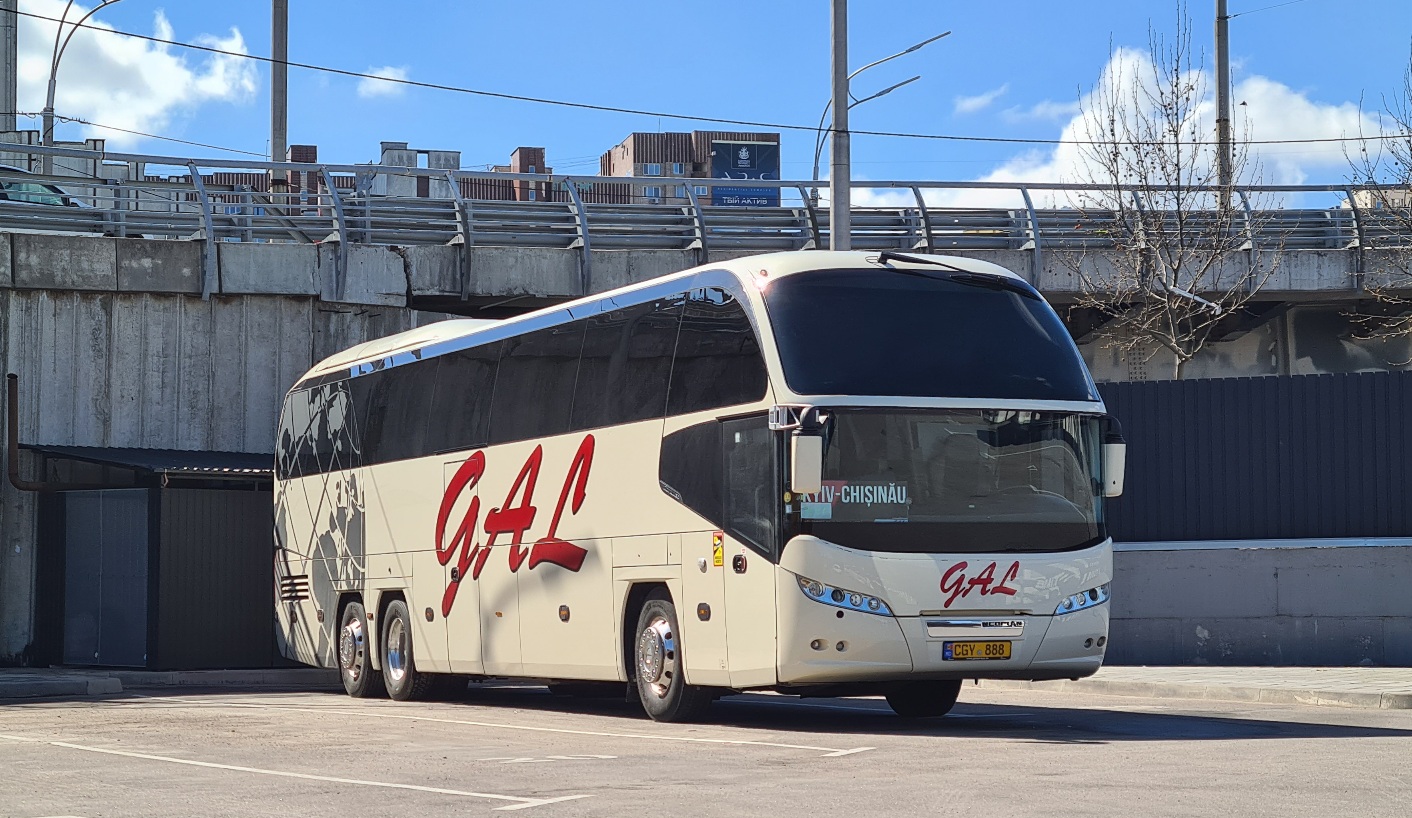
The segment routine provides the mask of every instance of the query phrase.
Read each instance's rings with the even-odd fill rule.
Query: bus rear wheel
[[[341,679],[347,695],[358,698],[381,697],[385,691],[382,678],[372,666],[371,653],[367,630],[368,624],[365,610],[361,602],[353,601],[345,606],[340,622],[337,647]]]
[[[943,681],[920,681],[902,682],[886,694],[886,700],[897,715],[908,718],[933,717],[944,716],[949,713],[956,703],[962,683],[961,679]]]
[[[405,603],[401,600],[393,600],[388,606],[383,618],[383,637],[382,676],[389,696],[394,700],[403,701],[426,698],[436,684],[436,677],[431,674],[419,672],[414,668],[411,619]]]
[[[712,700],[711,691],[687,683],[684,672],[683,647],[674,606],[664,591],[658,591],[648,598],[638,618],[634,654],[634,670],[639,697],[646,712],[654,720],[668,722],[691,721],[704,715]]]

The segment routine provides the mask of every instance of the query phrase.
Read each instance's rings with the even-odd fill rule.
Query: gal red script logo
[[[476,487],[486,468],[484,452],[476,451],[460,466],[450,481],[440,504],[435,532],[437,556],[442,565],[449,564],[453,556],[457,557],[456,571],[446,587],[441,606],[443,616],[448,615],[454,604],[459,585],[469,571],[471,579],[478,579],[494,545],[502,534],[511,536],[508,558],[510,572],[517,572],[525,563],[530,571],[543,563],[555,564],[574,572],[581,569],[588,550],[556,536],[566,505],[571,515],[579,511],[586,497],[586,488],[593,457],[595,440],[586,434],[571,462],[546,534],[527,549],[522,544],[538,513],[533,498],[543,459],[543,445],[536,446],[516,477],[503,504],[487,512],[483,531],[489,537],[483,542],[473,542],[480,514],[480,498],[472,496],[464,514],[448,541],[447,530],[450,516],[458,497]]]
[[[963,561],[953,565],[944,572],[940,582],[940,590],[946,596],[944,607],[949,608],[955,602],[968,596],[973,591],[977,591],[980,596],[993,595],[1014,596],[1018,591],[1007,584],[1018,578],[1020,567],[1019,562],[1013,562],[1005,572],[998,584],[994,577],[998,564],[992,561],[976,576],[970,577],[965,573],[969,562]]]

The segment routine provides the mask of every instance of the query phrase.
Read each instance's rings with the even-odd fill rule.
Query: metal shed
[[[39,456],[46,482],[61,490],[45,491],[40,499],[35,658],[39,663],[166,670],[261,667],[282,663],[274,643],[272,617],[271,455],[241,453],[55,446],[25,446]]]

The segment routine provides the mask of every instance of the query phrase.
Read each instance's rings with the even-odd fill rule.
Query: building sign
[[[712,141],[711,178],[719,180],[780,180],[780,152],[778,143]],[[752,207],[780,206],[779,188],[742,185],[712,186],[712,205]]]

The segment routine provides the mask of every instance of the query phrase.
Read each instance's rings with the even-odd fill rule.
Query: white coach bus
[[[764,689],[803,695],[882,695],[901,716],[943,716],[967,678],[1049,679],[1088,676],[1100,667],[1107,638],[1111,548],[1104,521],[1104,498],[1121,492],[1123,447],[1074,343],[1052,309],[1028,283],[1000,267],[976,260],[891,253],[818,251],[763,255],[709,265],[494,324],[450,320],[357,346],[320,363],[288,392],[278,432],[275,497],[277,613],[281,651],[306,664],[339,668],[348,694],[410,699],[466,677],[534,678],[560,691],[632,684],[652,719],[699,718],[714,698],[732,691]]]

